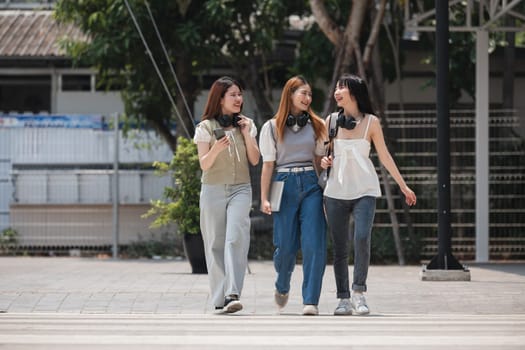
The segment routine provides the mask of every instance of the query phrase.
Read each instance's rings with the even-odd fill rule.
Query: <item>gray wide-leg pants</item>
[[[247,268],[250,237],[250,213],[252,201],[252,190],[250,184],[227,185],[216,185],[202,184],[200,196],[200,224],[205,247],[205,251],[211,295],[211,301],[215,307],[223,307],[225,297],[234,293],[240,297]]]

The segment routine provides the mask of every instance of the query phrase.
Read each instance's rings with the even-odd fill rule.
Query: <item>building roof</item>
[[[86,36],[77,28],[70,24],[59,24],[53,16],[53,11],[37,11],[8,10],[4,11],[0,11],[0,57],[19,58],[49,58],[51,57],[62,58],[66,57],[65,51],[61,49],[58,43],[61,39],[66,38],[78,40],[85,40]]]

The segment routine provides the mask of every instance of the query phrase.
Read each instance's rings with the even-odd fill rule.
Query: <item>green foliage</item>
[[[151,258],[155,256],[166,257],[172,257],[183,256],[184,254],[181,241],[177,237],[177,236],[171,233],[163,233],[158,239],[152,236],[148,239],[144,239],[140,234],[138,240],[130,243],[122,252],[129,258]]]
[[[220,45],[222,53],[226,59],[233,60],[236,65],[249,63],[251,59],[259,56],[264,53],[269,54],[273,49],[273,45],[275,38],[281,34],[284,26],[285,16],[285,6],[281,1],[269,0],[258,0],[254,1],[236,0],[229,1],[206,1],[206,8],[209,18],[211,26],[215,28],[216,32],[223,34],[214,37],[215,42]]]
[[[229,62],[239,78],[254,76],[253,84],[258,82],[260,72],[261,58],[270,54],[275,41],[284,29],[286,6],[282,1],[272,0],[203,0],[181,1],[149,0],[152,15],[168,51],[169,60],[166,59],[148,12],[146,4],[143,0],[128,0],[153,55],[182,116],[185,124],[190,131],[194,123],[187,115],[178,89],[171,73],[170,66],[174,66],[188,105],[192,106],[202,87],[199,77],[217,64]],[[124,103],[127,117],[140,121],[148,121],[147,126],[156,129],[174,150],[176,144],[172,126],[176,116],[169,99],[150,60],[126,6],[124,0],[85,0],[79,1],[59,0],[56,5],[55,16],[60,22],[76,24],[90,39],[80,41],[62,40],[61,45],[77,64],[97,68],[103,85],[115,84],[122,87]]]
[[[306,76],[311,83],[319,79],[330,81],[333,72],[334,62],[334,47],[321,30],[318,25],[314,23],[312,27],[305,31],[300,42],[299,54],[291,71],[294,74],[301,74]],[[335,0],[325,2],[326,8],[331,17],[340,28],[344,28],[350,12],[351,2]],[[306,7],[304,15],[310,15],[311,11],[309,7]]]
[[[466,32],[451,32],[449,40],[449,84],[448,90],[450,97],[450,103],[452,106],[458,102],[464,90],[473,100],[475,97],[475,44],[475,34]],[[433,51],[431,55],[423,62],[430,65],[436,65],[435,54]],[[435,77],[427,82],[424,87],[435,86]]]
[[[314,25],[311,29],[305,32],[300,43],[300,53],[295,62],[295,65],[290,69],[293,74],[301,74],[307,77],[320,78],[325,80],[329,80],[331,76],[333,68],[334,60],[332,56],[333,46],[326,37],[320,30],[318,26]]]
[[[393,236],[392,231],[388,229],[375,229],[372,234],[371,257],[371,263],[380,264],[389,264],[398,263],[398,259]],[[405,261],[409,264],[415,264],[420,263],[420,254],[422,246],[420,237],[410,237],[404,232],[400,232]]]
[[[0,253],[4,254],[8,254],[15,251],[18,245],[18,233],[15,229],[9,228],[3,229],[0,235]]]
[[[456,32],[450,31],[449,36],[449,86],[450,102],[451,106],[457,104],[463,92],[467,93],[474,101],[475,97],[476,36],[474,32]],[[456,4],[449,7],[449,26],[463,26],[466,24],[465,11],[466,2],[457,2]],[[421,33],[420,38],[421,47],[429,52],[429,56],[422,62],[435,66],[435,34],[425,34]],[[492,53],[498,46],[502,47],[508,44],[505,40],[505,32],[489,31],[489,53]],[[516,46],[523,45],[525,40],[525,34],[518,32],[516,36]],[[472,23],[476,24],[479,23],[479,7],[474,7],[472,19]],[[494,22],[492,26],[506,26],[505,21],[507,16],[502,16]],[[435,1],[425,0],[422,3],[425,9],[432,9],[435,5]],[[435,17],[430,17],[423,25],[435,26]],[[435,86],[435,78],[432,78],[425,86]],[[523,25],[523,20],[516,19],[516,26]],[[525,2],[514,9],[517,13],[519,6],[525,10]],[[483,15],[486,19],[488,14]]]
[[[334,46],[320,29],[318,25],[314,23],[311,28],[305,31],[300,41],[299,54],[293,66],[289,69],[292,74],[303,74],[311,83],[322,82],[330,82],[332,78],[335,61],[335,51]],[[383,26],[380,29],[380,33],[377,44],[381,52],[381,59],[384,79],[388,81],[392,81],[396,78],[395,73],[395,67],[392,50]],[[342,30],[348,25],[349,16],[351,11],[352,2],[337,0],[324,1],[325,7],[334,23]],[[403,22],[403,13],[399,11],[398,7],[391,4],[390,9],[387,14],[388,20],[384,19],[384,23],[390,27],[390,31],[396,33],[403,32],[398,23]],[[321,111],[326,98],[330,98],[333,92],[331,87],[327,90],[324,85],[321,90],[313,86],[314,94],[313,106],[314,110]],[[362,26],[361,41],[361,46],[363,51],[369,36],[370,24],[370,19],[367,15]],[[310,8],[306,7],[303,11],[303,15],[311,15]],[[350,68],[350,72],[356,72],[357,68],[355,65]],[[404,58],[401,52],[401,62]]]
[[[516,46],[519,47],[525,47],[525,30],[524,32],[520,32],[516,33]]]
[[[250,247],[249,251],[248,258],[254,260],[272,260],[275,248],[273,244],[273,229],[272,228],[262,231],[258,231],[252,230],[250,240]]]
[[[176,153],[170,163],[156,162],[153,164],[159,175],[171,173],[174,182],[174,186],[165,187],[164,192],[163,199],[152,200],[150,210],[143,217],[155,216],[156,218],[152,223],[152,227],[158,227],[167,225],[173,223],[177,224],[179,234],[196,234],[200,233],[200,217],[199,204],[200,188],[201,184],[200,179],[200,168],[196,145],[190,140],[179,136],[177,143]]]

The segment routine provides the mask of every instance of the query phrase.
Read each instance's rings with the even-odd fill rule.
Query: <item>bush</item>
[[[398,258],[391,229],[374,229],[372,233],[371,250],[371,264],[398,264]],[[272,260],[274,251],[273,240],[273,232],[270,228],[270,230],[252,233],[250,247],[249,258],[257,260]],[[401,232],[402,245],[406,264],[419,264],[421,257],[420,253],[422,248],[421,239],[419,236],[409,238],[405,232]],[[328,233],[327,236],[327,264],[333,264],[333,243]],[[354,258],[353,245],[353,241],[349,241],[349,264],[353,264]],[[299,251],[297,257],[297,263],[302,263],[301,251]]]
[[[200,234],[200,220],[199,199],[201,183],[200,178],[201,173],[196,145],[191,140],[181,137],[177,138],[177,146],[175,154],[172,160],[169,164],[161,162],[155,162],[153,165],[159,174],[165,174],[171,172],[175,184],[173,187],[169,186],[164,189],[163,199],[152,200],[150,210],[143,217],[155,216],[151,227],[159,227],[174,223],[177,225],[178,234]]]
[[[161,234],[160,238],[155,238],[152,234],[149,239],[144,239],[140,234],[137,241],[131,242],[128,246],[123,249],[123,253],[129,258],[152,258],[155,256],[159,256],[164,258],[169,257],[178,257],[184,255],[181,240],[179,236],[173,233],[166,233]]]
[[[0,237],[0,254],[15,254],[16,250],[18,246],[18,232],[14,229],[10,228],[6,228],[1,232]]]

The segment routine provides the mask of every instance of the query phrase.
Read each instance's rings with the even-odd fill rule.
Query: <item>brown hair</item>
[[[274,117],[276,125],[278,139],[282,140],[284,136],[284,131],[286,127],[286,120],[291,110],[293,93],[300,87],[304,85],[310,85],[303,76],[294,76],[288,80],[283,88],[279,105],[277,112]],[[312,110],[311,106],[309,106],[307,112],[310,117],[311,123],[315,133],[316,139],[322,138],[323,140],[326,136],[326,129],[324,121]]]
[[[207,100],[201,120],[212,119],[218,117],[222,114],[221,103],[221,99],[225,96],[226,92],[230,87],[235,85],[239,88],[242,93],[242,89],[241,85],[237,81],[232,78],[227,76],[224,76],[217,79],[212,85],[209,92]],[[242,111],[242,105],[241,108]]]

